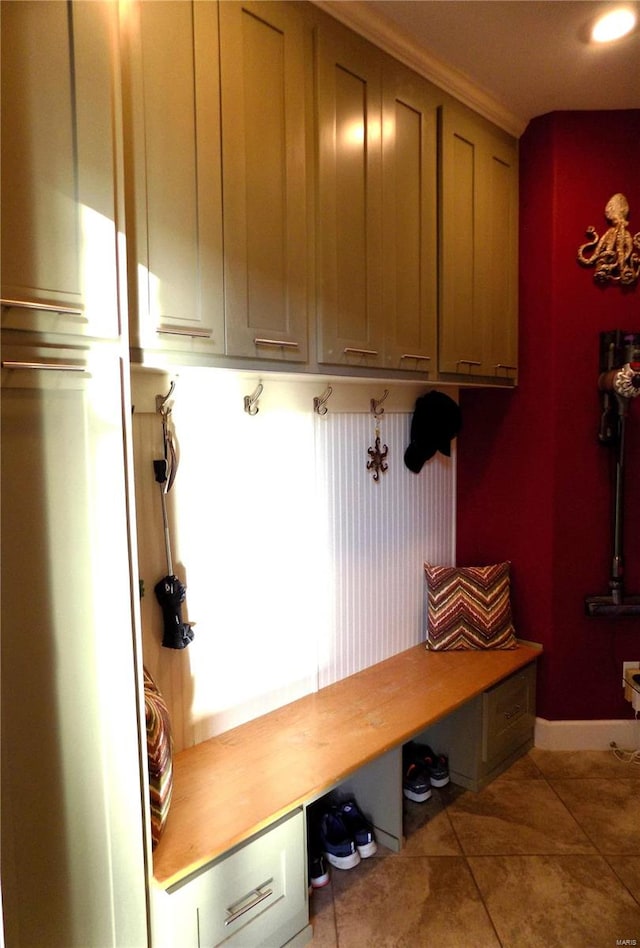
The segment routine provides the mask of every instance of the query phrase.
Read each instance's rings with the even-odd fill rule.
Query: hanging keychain
[[[388,447],[386,444],[381,446],[380,429],[380,419],[385,410],[379,407],[385,400],[389,393],[386,389],[382,398],[378,401],[371,399],[371,411],[374,416],[375,422],[375,436],[374,445],[368,448],[368,454],[370,459],[367,463],[367,470],[372,471],[373,481],[379,482],[380,472],[385,473],[388,469],[386,458],[388,454]]]
[[[167,573],[154,587],[155,596],[163,612],[163,638],[162,645],[167,648],[180,649],[187,647],[194,638],[193,623],[183,622],[181,608],[186,596],[186,588],[174,573],[173,567],[166,500],[166,496],[173,486],[178,464],[178,459],[171,422],[171,414],[172,404],[169,400],[173,392],[175,383],[173,381],[169,392],[166,397],[156,396],[156,408],[162,419],[163,449],[163,459],[153,461],[155,479],[160,487],[167,568]]]

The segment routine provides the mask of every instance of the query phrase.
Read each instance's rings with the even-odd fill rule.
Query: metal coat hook
[[[333,391],[331,385],[328,385],[324,393],[320,396],[313,398],[314,411],[319,415],[323,416],[327,414],[328,410],[326,404]]]
[[[384,409],[381,409],[380,407],[389,395],[389,390],[385,388],[382,398],[378,400],[371,398],[370,404],[371,412],[376,418],[384,413]]]
[[[259,410],[258,401],[262,392],[264,387],[262,383],[259,382],[253,394],[249,396],[244,396],[244,410],[251,416],[255,416]]]
[[[172,403],[168,403],[175,389],[175,380],[172,380],[170,386],[169,392],[165,395],[157,394],[155,398],[156,411],[164,416],[170,413],[172,408]]]

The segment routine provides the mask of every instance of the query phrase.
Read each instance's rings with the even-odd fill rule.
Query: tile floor
[[[379,846],[378,854],[349,871],[331,870],[331,884],[313,892],[310,901],[313,932],[312,948],[527,948],[615,948],[619,945],[640,945],[640,763],[619,761],[609,752],[553,752],[533,749],[481,792],[473,793],[451,785],[433,792],[430,800],[422,804],[405,802],[405,845],[399,854]]]

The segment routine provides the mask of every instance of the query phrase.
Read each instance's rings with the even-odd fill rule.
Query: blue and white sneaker
[[[357,849],[355,842],[336,807],[323,815],[320,826],[320,835],[324,854],[329,863],[336,868],[343,869],[353,868],[360,863],[361,857]]]
[[[373,828],[361,812],[355,800],[351,799],[342,804],[339,811],[347,828],[355,842],[357,850],[361,858],[367,858],[374,855],[377,851],[377,844],[374,837]]]

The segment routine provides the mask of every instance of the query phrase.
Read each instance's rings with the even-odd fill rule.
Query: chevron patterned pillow
[[[453,567],[425,565],[427,588],[426,630],[427,648],[431,650],[474,649],[509,649],[517,647],[512,619],[510,593],[510,562],[482,567]]]
[[[149,783],[151,822],[152,850],[156,847],[164,830],[170,806],[173,784],[172,737],[169,713],[164,699],[147,669],[143,668]]]

